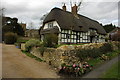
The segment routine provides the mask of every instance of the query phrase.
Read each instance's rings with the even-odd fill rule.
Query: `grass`
[[[81,44],[63,44],[57,45],[57,47],[70,45],[76,46],[79,45],[90,44],[88,43],[83,43]]]
[[[120,80],[120,74],[118,68],[118,64],[120,64],[120,61],[118,61],[118,62],[112,65],[110,69],[109,69],[103,74],[101,78],[119,78]]]
[[[96,59],[91,59],[88,61],[87,62],[91,65],[95,66],[103,62],[104,61],[99,58],[94,58]]]
[[[43,61],[43,60],[37,57],[32,54],[25,51],[22,51],[23,53],[30,57],[35,59],[36,60],[40,62]]]
[[[119,55],[120,54],[120,50],[115,50],[115,51],[107,53],[106,56],[107,56],[111,59]]]

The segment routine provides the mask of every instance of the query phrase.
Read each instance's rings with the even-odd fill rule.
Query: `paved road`
[[[15,46],[13,45],[7,45],[3,44],[2,48],[3,47],[2,51],[3,49],[3,53],[2,57],[3,56],[2,73],[2,77],[5,78],[56,78],[60,77],[58,76],[57,75],[51,68],[50,70],[50,66],[48,64],[41,62],[39,62],[29,57],[22,53],[21,53],[20,49],[15,48]]]
[[[119,57],[117,57],[111,60],[104,63],[104,64],[99,67],[95,69],[86,75],[82,77],[84,78],[100,78],[101,75],[105,73],[108,69],[120,59],[120,55]],[[119,58],[119,59],[118,60],[118,58]]]

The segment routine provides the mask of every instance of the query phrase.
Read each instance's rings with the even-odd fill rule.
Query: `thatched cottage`
[[[58,42],[59,44],[66,43],[75,44],[82,43],[86,43],[101,42],[105,42],[105,38],[106,32],[103,27],[99,24],[100,23],[96,21],[84,16],[77,13],[77,8],[76,4],[72,7],[72,11],[70,12],[66,11],[66,7],[65,4],[62,8],[64,9],[57,8],[53,8],[50,12],[46,17],[43,22],[43,26],[40,28],[40,32],[41,40],[43,40],[45,36],[45,35],[50,34],[52,33],[57,35],[58,37]]]

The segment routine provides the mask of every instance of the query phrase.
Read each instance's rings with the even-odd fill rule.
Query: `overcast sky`
[[[67,7],[67,11],[71,11],[70,2],[70,0],[1,0],[1,4],[2,4],[1,8],[5,8],[4,12],[5,16],[11,17],[14,18],[12,17],[16,17],[18,18],[20,23],[23,22],[21,23],[25,23],[27,24],[27,28],[30,27],[30,23],[32,22],[33,23],[33,27],[35,28],[39,28],[40,26],[40,19],[44,14],[49,13],[52,8],[56,7],[61,8],[63,4],[63,2],[65,3]],[[118,1],[120,0],[94,0],[94,3],[93,0],[83,0],[83,2],[80,9],[78,13],[88,17],[92,19],[96,20],[101,23],[103,24],[107,24],[112,23],[117,26],[118,26]],[[72,4],[74,5],[75,1],[77,3],[81,0],[71,0]]]

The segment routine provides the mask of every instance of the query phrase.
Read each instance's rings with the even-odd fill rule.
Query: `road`
[[[60,77],[55,73],[55,71],[51,69],[49,65],[43,62],[39,62],[27,56],[20,51],[21,50],[14,47],[16,46],[12,45],[8,45],[2,44],[2,48],[3,46],[2,51],[3,51],[2,58],[3,56],[2,61],[2,77],[5,78],[56,78]]]

